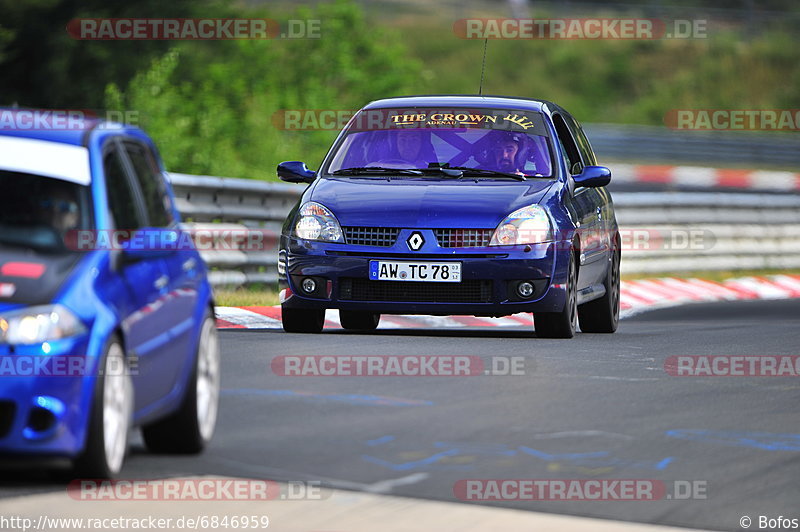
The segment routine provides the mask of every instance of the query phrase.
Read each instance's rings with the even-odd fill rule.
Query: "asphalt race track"
[[[673,377],[664,371],[664,362],[670,355],[799,355],[800,299],[699,304],[648,312],[623,321],[616,335],[580,334],[572,340],[541,340],[523,327],[512,329],[381,330],[369,335],[336,330],[317,335],[295,335],[276,330],[221,330],[223,365],[221,417],[212,446],[200,457],[169,457],[146,454],[137,436],[121,478],[153,478],[203,474],[293,480],[320,480],[333,487],[428,499],[454,500],[453,485],[461,479],[654,479],[664,481],[670,492],[674,481],[698,481],[707,488],[706,499],[643,501],[572,501],[483,503],[554,513],[722,530],[738,530],[741,516],[800,517],[797,502],[797,479],[800,475],[800,435],[796,424],[800,387],[791,377]],[[269,364],[276,355],[477,355],[488,362],[490,356],[524,357],[525,375],[458,377],[283,377],[273,373]],[[5,471],[0,497],[62,489],[63,485],[25,470]]]

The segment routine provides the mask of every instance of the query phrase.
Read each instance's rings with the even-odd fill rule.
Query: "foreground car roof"
[[[67,125],[64,117],[68,115],[61,111],[52,111],[33,109],[16,109],[0,108],[0,135],[5,136],[39,139],[40,140],[80,146],[84,144],[85,135],[90,131],[103,122],[103,120],[91,118],[77,118],[70,120]]]
[[[545,106],[554,107],[553,103],[543,100],[539,100],[498,96],[458,95],[418,95],[412,96],[399,97],[377,100],[366,105],[363,109],[376,109],[400,107],[442,107],[451,106],[484,107],[508,109],[521,109],[541,111]]]
[[[63,142],[55,142],[38,138],[28,138],[0,135],[0,170],[24,173],[56,178],[77,183],[81,185],[88,185],[91,181],[91,171],[88,149],[82,146]]]

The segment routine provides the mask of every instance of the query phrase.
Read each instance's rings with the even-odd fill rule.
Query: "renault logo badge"
[[[413,232],[407,240],[407,244],[409,248],[413,251],[417,251],[424,245],[425,241],[421,233],[417,232]]]

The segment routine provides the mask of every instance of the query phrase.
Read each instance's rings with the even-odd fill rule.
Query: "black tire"
[[[299,333],[319,333],[323,330],[325,318],[325,309],[299,309],[282,307],[282,322],[283,328],[286,332]]]
[[[578,307],[579,322],[581,331],[587,333],[614,333],[617,329],[619,321],[620,299],[620,255],[619,244],[609,265],[607,275],[604,284],[606,291],[603,297],[584,304]]]
[[[100,365],[95,385],[94,395],[89,416],[89,422],[84,449],[74,462],[69,475],[78,478],[107,479],[116,476],[121,469],[128,450],[128,436],[132,420],[133,404],[133,386],[124,355],[124,351],[118,338],[114,337],[109,342],[105,349]],[[119,415],[118,425],[105,422],[109,415]],[[121,394],[116,398],[117,392]]]
[[[204,449],[213,436],[218,410],[220,365],[219,348],[215,320],[208,310],[203,321],[192,371],[183,396],[179,410],[170,416],[142,427],[142,436],[147,447],[150,451],[158,453],[187,454],[196,454]]]
[[[577,271],[575,260],[574,253],[570,253],[570,259],[568,268],[567,291],[567,295],[564,307],[561,312],[547,313],[534,313],[534,321],[535,331],[538,337],[543,338],[554,338],[565,339],[574,337],[577,326]]]
[[[381,314],[365,311],[356,311],[340,310],[339,312],[341,325],[344,329],[353,330],[375,330],[379,323]]]

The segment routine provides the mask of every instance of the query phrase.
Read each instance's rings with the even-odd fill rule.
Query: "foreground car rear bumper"
[[[284,308],[361,310],[390,314],[423,314],[501,316],[521,312],[555,312],[563,309],[569,249],[557,242],[527,246],[472,248],[468,250],[444,249],[435,253],[399,253],[391,249],[292,240],[280,253],[279,276]],[[369,281],[370,260],[389,260],[423,262],[462,262],[462,279],[460,283],[395,281]],[[516,285],[522,281],[529,281],[536,287],[533,295],[524,299],[516,293]],[[305,293],[301,287],[302,279],[313,277],[319,288],[312,294]]]

